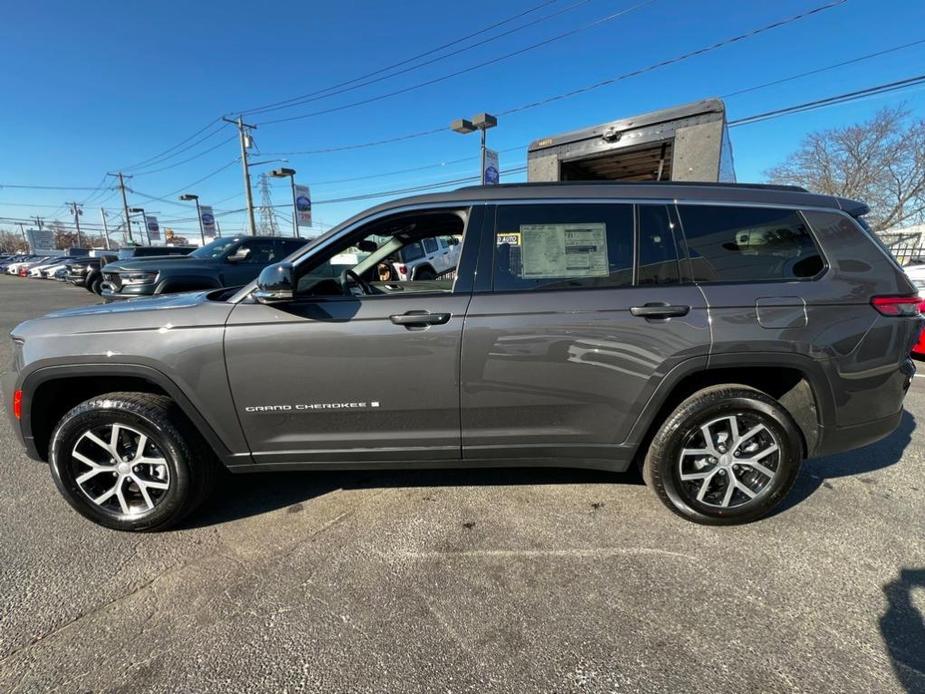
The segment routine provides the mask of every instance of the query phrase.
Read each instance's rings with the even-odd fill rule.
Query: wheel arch
[[[194,428],[227,466],[231,454],[229,448],[176,384],[166,375],[154,368],[136,364],[109,364],[101,365],[87,364],[67,366],[51,366],[38,369],[27,376],[21,386],[23,393],[21,423],[23,437],[34,456],[47,462],[50,435],[56,424],[64,414],[77,404],[95,396],[118,391],[141,392],[165,395],[174,401]]]
[[[810,457],[821,442],[823,426],[831,420],[834,407],[827,379],[820,365],[813,360],[799,355],[753,354],[731,354],[712,358],[706,367],[700,362],[681,364],[668,374],[652,396],[634,425],[628,440],[636,445],[636,460],[640,462],[660,425],[683,400],[701,389],[717,385],[734,384],[752,387],[777,400],[793,418],[802,436],[804,456]]]

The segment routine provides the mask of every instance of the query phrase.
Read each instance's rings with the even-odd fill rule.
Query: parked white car
[[[398,279],[402,281],[435,279],[439,276],[456,268],[459,261],[460,245],[458,237],[450,235],[424,238],[420,241],[406,245],[399,251],[399,259],[392,264]]]

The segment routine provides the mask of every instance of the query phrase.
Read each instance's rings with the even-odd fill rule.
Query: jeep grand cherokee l
[[[422,196],[380,205],[339,225],[244,287],[66,310],[23,323],[13,331],[14,367],[5,379],[5,398],[29,456],[48,462],[58,489],[79,513],[110,528],[155,531],[177,522],[204,498],[219,465],[235,472],[297,469],[554,465],[621,471],[635,465],[667,508],[692,521],[725,525],[758,519],[782,501],[805,459],[863,446],[894,431],[914,369],[908,353],[922,326],[915,289],[889,254],[861,226],[865,204],[784,187],[719,184],[608,184],[496,185]],[[453,279],[379,280],[376,268],[408,245],[436,235],[461,238],[459,264]]]

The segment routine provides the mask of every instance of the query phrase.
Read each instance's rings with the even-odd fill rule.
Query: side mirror
[[[287,301],[294,299],[293,264],[286,262],[280,262],[265,267],[260,273],[257,280],[256,288],[253,295],[256,300],[263,304],[269,304]]]

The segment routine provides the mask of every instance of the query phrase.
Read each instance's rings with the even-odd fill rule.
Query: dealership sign
[[[498,152],[494,150],[486,149],[484,159],[483,181],[485,185],[495,185],[499,183],[500,177]]]
[[[205,236],[214,238],[216,234],[215,218],[214,216],[212,206],[201,206],[200,211],[200,218],[203,232]]]
[[[312,215],[310,191],[309,186],[301,185],[295,185],[295,201],[298,223],[299,226],[311,226],[312,222]]]
[[[149,239],[154,240],[160,240],[160,230],[157,218],[154,216],[146,216],[145,221]]]

